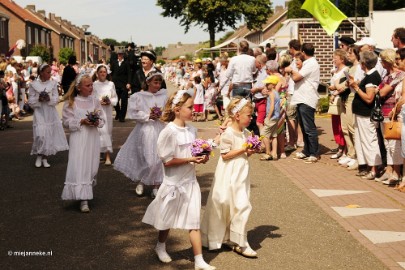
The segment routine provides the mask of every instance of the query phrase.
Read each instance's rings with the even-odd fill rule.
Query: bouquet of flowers
[[[104,95],[106,96],[102,96],[101,100],[103,103],[109,105],[107,104],[111,104],[111,103],[110,99],[108,95]]]
[[[191,153],[193,157],[197,156],[210,155],[212,150],[212,146],[208,141],[198,138],[192,143],[191,148]]]
[[[262,137],[257,136],[259,135],[253,135],[255,134],[251,133],[246,140],[246,142],[242,145],[248,149],[256,150],[260,150],[262,145]]]
[[[41,102],[46,102],[50,101],[50,97],[48,93],[48,91],[47,93],[45,88],[42,92],[40,92],[38,101],[39,100]]]
[[[92,123],[93,123],[97,122],[100,118],[100,110],[96,110],[96,109],[92,112],[88,112],[86,115],[88,120]]]
[[[153,114],[157,116],[159,119],[162,115],[162,111],[161,108],[156,105],[150,109],[151,114]]]

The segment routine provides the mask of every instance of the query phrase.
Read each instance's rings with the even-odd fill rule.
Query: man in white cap
[[[375,50],[377,43],[370,37],[363,37],[361,40],[353,44],[360,47],[360,52],[368,51],[375,52]],[[377,63],[375,67],[382,78],[383,78],[386,76],[387,72],[383,67],[381,63],[381,59],[379,57]]]

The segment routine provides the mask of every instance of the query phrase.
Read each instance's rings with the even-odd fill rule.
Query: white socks
[[[156,247],[155,246],[155,251],[160,261],[164,263],[168,263],[172,261],[171,257],[169,255],[166,251],[166,246],[164,241],[164,243],[160,243],[158,240]]]
[[[201,254],[194,256],[195,264],[195,268],[198,269],[209,269],[210,265],[205,262],[203,258],[202,254]]]

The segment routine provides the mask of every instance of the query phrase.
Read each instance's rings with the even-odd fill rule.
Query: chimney
[[[53,13],[49,13],[49,18],[51,21],[55,21],[56,17],[55,19],[55,14]]]
[[[38,10],[37,13],[41,14],[43,17],[47,17],[46,16],[45,10]]]
[[[36,6],[34,5],[28,5],[27,4],[26,9],[29,9],[35,11],[36,10]]]

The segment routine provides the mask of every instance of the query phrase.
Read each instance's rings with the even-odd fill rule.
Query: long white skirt
[[[135,127],[118,153],[114,163],[114,169],[123,173],[127,177],[136,182],[140,181],[146,185],[158,185],[162,183],[163,179],[163,164],[157,153],[157,142],[159,134],[164,127],[163,123],[159,121],[150,121],[152,122],[141,123],[137,123]]]

